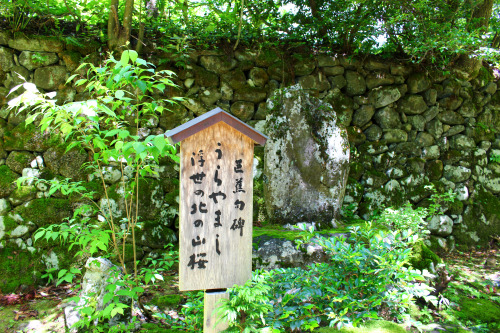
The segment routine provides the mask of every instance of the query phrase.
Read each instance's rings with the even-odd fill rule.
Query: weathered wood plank
[[[226,292],[205,292],[204,297],[204,333],[217,333],[222,331],[230,327],[226,321],[219,321],[219,317],[217,311],[218,306],[217,302],[222,299],[229,299],[229,294],[226,290]]]
[[[254,142],[245,135],[223,122],[219,122],[181,141],[181,161],[180,216],[180,229],[179,290],[199,290],[228,288],[236,284],[244,284],[251,276],[251,262],[252,218],[253,204],[252,200],[253,184],[252,170]]]

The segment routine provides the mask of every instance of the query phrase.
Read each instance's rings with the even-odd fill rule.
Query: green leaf
[[[121,56],[120,63],[123,65],[121,66],[126,66],[128,63],[130,58],[129,53],[129,51],[127,50],[123,52]]]
[[[162,152],[167,144],[166,138],[165,138],[163,134],[156,136],[153,141],[154,144],[159,151]]]
[[[125,51],[129,53],[129,56],[132,62],[135,62],[136,61],[138,57],[138,53],[136,51],[132,50],[127,50],[129,51]]]
[[[123,90],[117,90],[115,93],[115,97],[118,99],[122,99],[123,98],[125,94]]]

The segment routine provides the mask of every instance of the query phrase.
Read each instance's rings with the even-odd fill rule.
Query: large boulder
[[[335,112],[331,105],[311,97],[296,85],[277,92],[268,102],[267,131],[269,137],[265,149],[265,159],[264,173],[267,180],[264,187],[266,208],[270,219],[276,223],[289,223],[294,224],[305,221],[334,225],[342,204],[349,168],[349,143],[346,129],[338,124]]]

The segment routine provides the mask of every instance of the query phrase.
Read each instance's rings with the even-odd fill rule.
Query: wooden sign
[[[253,175],[252,171],[254,144],[264,144],[267,138],[263,135],[219,108],[218,108],[165,134],[174,142],[181,142],[180,175],[181,182],[180,191],[180,243],[179,266],[179,287],[180,291],[193,290],[205,290],[229,288],[236,284],[243,284],[251,277],[253,197]]]

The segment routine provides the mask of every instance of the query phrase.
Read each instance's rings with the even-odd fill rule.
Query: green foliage
[[[404,319],[414,297],[422,297],[430,301],[436,300],[429,295],[430,289],[425,283],[413,283],[425,281],[422,275],[406,267],[411,255],[411,245],[420,238],[410,230],[401,231],[379,232],[367,224],[366,228],[350,227],[351,236],[347,241],[343,238],[314,238],[330,256],[331,264],[314,264],[306,269],[298,268],[278,269],[267,272],[256,272],[253,280],[244,286],[232,288],[231,301],[222,300],[222,311],[233,327],[239,330],[271,327],[274,331],[297,330],[311,331],[320,326],[326,325],[340,327],[353,325],[358,326],[368,319],[379,319],[382,312],[387,311],[396,318]],[[252,295],[253,288],[258,288],[256,293]]]
[[[198,332],[203,330],[203,302],[204,294],[201,290],[197,292],[190,292],[186,293],[187,298],[185,303],[180,310],[180,315],[183,317],[174,317],[168,314],[162,312],[154,314],[154,317],[160,320],[165,321],[170,328],[177,331]]]
[[[222,42],[245,44],[257,43],[263,51],[271,47],[283,45],[288,49],[298,49],[313,46],[321,50],[341,52],[350,54],[367,53],[397,54],[418,62],[426,61],[439,67],[444,64],[455,62],[462,55],[470,55],[495,61],[500,59],[498,48],[500,39],[496,33],[499,24],[497,3],[492,6],[493,14],[483,18],[476,8],[481,4],[465,0],[448,1],[430,0],[395,1],[373,0],[298,0],[240,1],[210,0],[201,2],[193,0],[177,1],[135,1],[132,9],[129,2],[119,1],[116,10],[112,12],[106,2],[94,0],[51,0],[47,1],[36,0],[28,2],[16,1],[2,1],[2,12],[11,31],[21,31],[44,18],[44,23],[37,27],[52,35],[64,38],[61,33],[64,28],[70,34],[89,40],[99,38],[105,42],[107,38],[106,30],[109,18],[120,22],[127,12],[131,12],[132,27],[162,41],[167,50],[178,56],[189,38],[192,45],[210,48]],[[84,44],[71,36],[66,42]],[[175,59],[181,66],[185,63],[184,59]],[[46,24],[47,18],[51,18],[51,24]]]
[[[391,208],[387,208],[381,213],[377,219],[377,222],[391,230],[411,230],[419,235],[419,237],[423,238],[430,233],[426,228],[427,224],[425,220],[428,214],[427,208],[419,208],[413,209],[411,204],[408,203],[400,208],[395,209]]]
[[[94,202],[94,193],[81,183],[65,179],[34,179],[35,184],[43,183],[48,186],[50,196],[56,193],[77,198],[73,215],[64,222],[39,228],[34,235],[34,240],[59,241],[77,249],[76,256],[82,257],[100,255],[109,257],[120,264],[123,274],[117,271],[109,279],[103,308],[91,303],[91,298],[85,299],[80,310],[83,319],[75,326],[88,328],[98,322],[104,324],[116,315],[123,315],[125,310],[131,306],[123,303],[122,297],[137,301],[144,290],[140,285],[153,283],[162,278],[161,272],[174,265],[173,251],[166,251],[161,259],[151,259],[149,267],[138,269],[135,248],[135,231],[140,222],[138,211],[141,197],[139,187],[146,178],[157,174],[159,159],[165,157],[177,162],[176,148],[167,143],[163,135],[151,135],[143,139],[133,133],[138,131],[141,120],[155,117],[164,111],[165,103],[174,103],[173,99],[158,101],[150,96],[155,92],[163,92],[167,86],[174,86],[170,78],[174,73],[167,71],[155,71],[151,64],[140,58],[135,51],[124,51],[119,60],[110,55],[101,68],[90,64],[82,64],[79,68],[88,68],[87,77],[76,80],[75,85],[84,87],[95,99],[59,105],[52,99],[56,93],[41,94],[32,83],[25,83],[13,89],[23,86],[26,90],[20,96],[10,101],[9,106],[21,112],[26,109],[29,113],[26,124],[38,123],[40,130],[62,135],[68,143],[66,150],[79,149],[89,152],[93,159],[85,165],[87,171],[97,177],[103,185],[104,197],[100,203]],[[119,184],[125,204],[126,217],[116,217],[111,206],[109,189],[105,186],[106,174],[110,167],[120,170],[121,175]],[[51,271],[45,277],[62,282],[70,282],[81,273],[75,269],[62,269],[55,277]],[[130,238],[132,247],[133,272],[129,274],[125,260]],[[21,178],[17,181],[19,186],[29,179]],[[78,78],[76,74],[69,78],[68,82]]]

